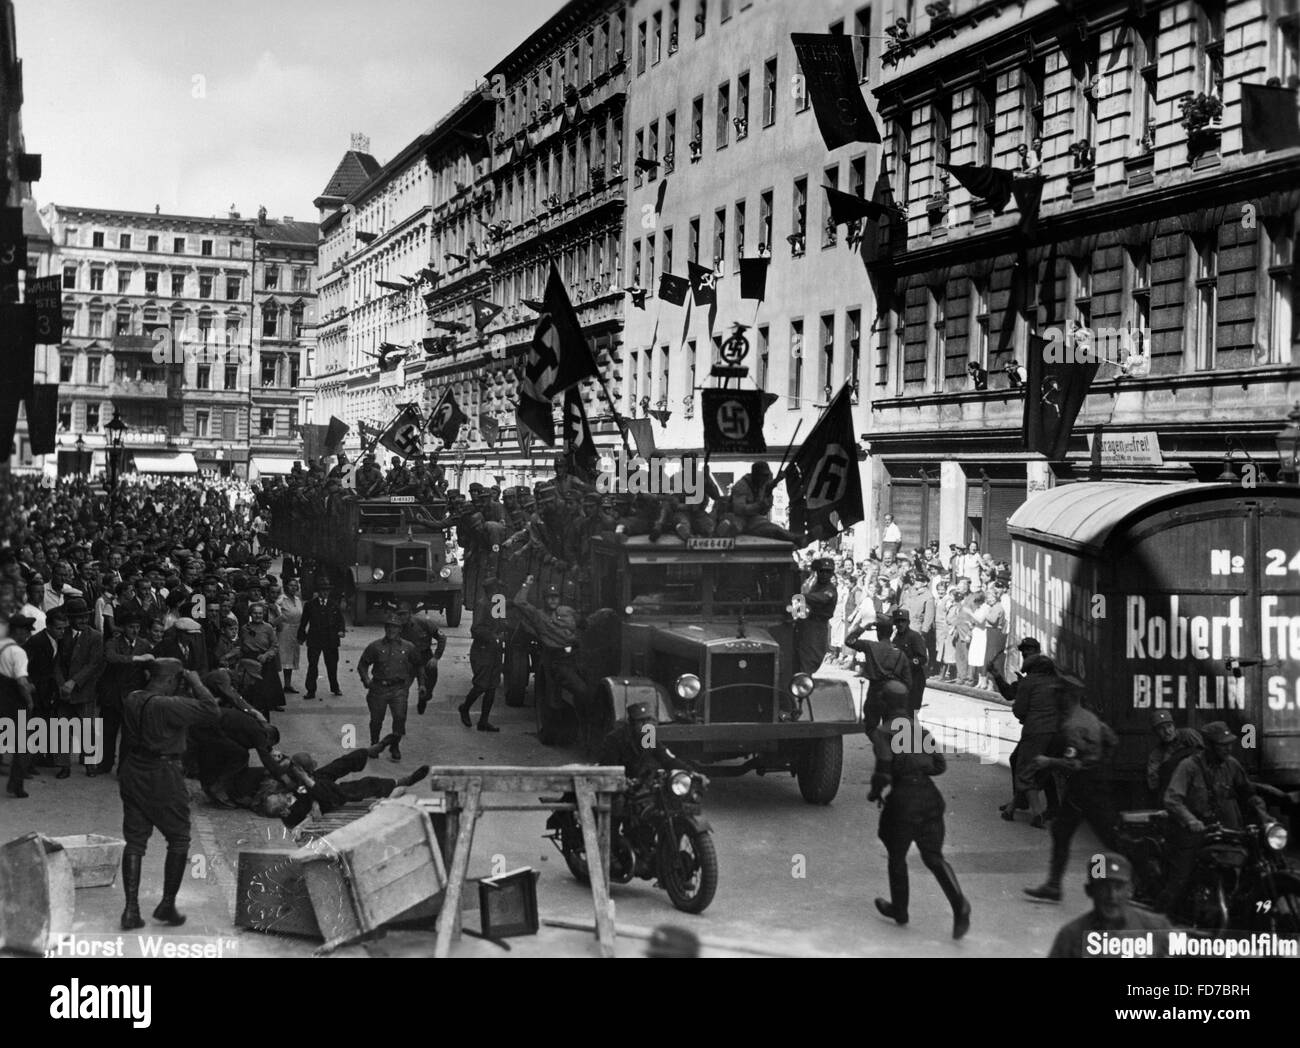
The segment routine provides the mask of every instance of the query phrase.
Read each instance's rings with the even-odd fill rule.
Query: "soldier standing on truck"
[[[808,615],[797,623],[797,672],[812,674],[821,666],[829,647],[830,635],[830,619],[834,613],[838,598],[834,580],[834,561],[830,558],[819,558],[812,563],[814,578],[804,584],[802,592]]]

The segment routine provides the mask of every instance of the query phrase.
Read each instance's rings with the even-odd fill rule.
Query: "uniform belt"
[[[408,680],[404,678],[389,678],[387,679],[376,679],[375,683],[381,686],[395,686],[405,684],[409,684]]]
[[[893,780],[893,784],[913,784],[928,782],[930,777],[922,773],[910,773],[902,776],[896,776]]]
[[[156,760],[174,762],[181,762],[182,756],[178,754],[167,754],[137,747],[131,751],[131,755],[146,760]]]

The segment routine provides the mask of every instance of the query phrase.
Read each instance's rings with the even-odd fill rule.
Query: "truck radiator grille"
[[[774,707],[775,695],[772,688],[774,675],[773,655],[746,655],[721,654],[714,657],[711,664],[709,706],[709,722],[770,722],[774,720]],[[743,669],[739,664],[742,660],[747,664]]]

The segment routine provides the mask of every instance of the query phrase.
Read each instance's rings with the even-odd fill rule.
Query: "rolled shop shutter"
[[[908,550],[917,545],[921,545],[923,499],[925,493],[922,483],[917,479],[896,479],[891,481],[889,512],[893,515],[901,533],[903,548]]]
[[[983,527],[984,541],[982,550],[998,560],[1011,560],[1011,540],[1006,527],[1007,521],[1027,499],[1027,487],[1025,481],[992,481],[989,485],[987,498],[985,502]]]

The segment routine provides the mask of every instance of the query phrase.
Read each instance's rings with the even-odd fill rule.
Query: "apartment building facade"
[[[886,52],[873,94],[885,127],[885,166],[894,201],[907,210],[906,228],[891,226],[889,249],[867,264],[878,293],[869,365],[874,518],[892,511],[908,543],[977,543],[997,557],[1009,554],[1005,520],[1034,490],[1085,479],[1212,479],[1242,476],[1245,465],[1276,466],[1275,436],[1300,393],[1294,301],[1300,149],[1244,153],[1240,118],[1243,83],[1298,85],[1296,6],[1272,0],[1187,0],[1061,5],[1049,0],[956,4],[927,21],[908,4],[886,14],[911,22],[909,39]],[[1063,462],[1048,462],[1020,444],[1024,390],[1015,381],[1038,337],[1088,330],[1104,355]],[[940,164],[1036,169],[1044,177],[1037,220],[1027,224],[1014,202],[1002,215],[946,175]]]

